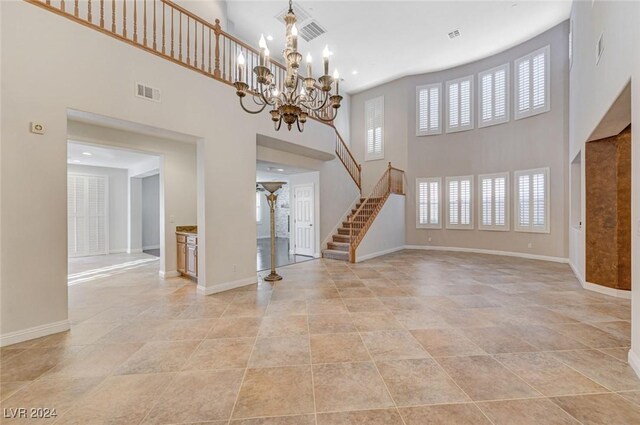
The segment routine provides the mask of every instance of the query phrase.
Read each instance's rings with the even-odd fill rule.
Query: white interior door
[[[315,239],[314,218],[314,189],[313,184],[294,186],[294,245],[295,243],[294,253],[299,255],[314,256]]]
[[[108,254],[108,212],[107,177],[86,175],[68,174],[68,255],[72,257]]]

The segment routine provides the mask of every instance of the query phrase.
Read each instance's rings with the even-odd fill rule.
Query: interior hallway
[[[276,263],[277,267],[280,267],[296,263],[312,260],[315,258],[308,256],[294,255],[290,253],[290,238],[285,238],[277,237],[275,249],[276,253]],[[269,270],[271,266],[271,238],[259,238],[257,241],[257,271]]]
[[[630,301],[582,290],[567,265],[506,257],[444,252],[404,251],[357,264],[328,260],[307,262],[279,269],[285,280],[272,284],[264,283],[210,296],[199,296],[190,281],[182,278],[158,279],[156,263],[149,263],[131,271],[69,288],[70,331],[2,348],[1,382],[3,407],[40,406],[58,409],[56,424],[156,424],[204,422],[216,424],[263,424],[268,422],[247,419],[273,417],[268,423],[304,425],[319,424],[423,425],[427,423],[513,424],[513,417],[523,424],[640,424],[640,382],[625,361],[630,341]]]

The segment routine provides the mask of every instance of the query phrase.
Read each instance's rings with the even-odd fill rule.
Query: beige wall
[[[260,133],[329,152],[334,151],[333,129],[310,121],[303,134],[285,131],[276,133],[267,115],[250,116],[242,111],[232,88],[25,2],[0,2],[1,13],[2,87],[2,155],[0,167],[2,186],[2,228],[1,241],[2,318],[0,332],[4,335],[67,320],[66,250],[66,168],[67,112],[70,108],[194,136],[198,139],[196,168],[197,218],[200,236],[199,288],[206,293],[255,282],[255,188],[256,134]],[[162,103],[147,102],[133,95],[136,80],[162,89]],[[29,121],[42,121],[48,130],[44,136],[29,134]],[[165,164],[165,173],[170,174],[169,164]],[[28,170],[38,169],[38,173],[24,173]],[[38,55],[24,54],[37,51]]]
[[[364,157],[364,101],[381,95],[385,95],[385,160],[363,162],[365,187],[370,188],[380,176],[389,161],[407,171],[406,239],[407,245],[427,245],[505,251],[544,256],[566,258],[568,253],[567,227],[568,211],[568,64],[567,56],[568,23],[565,22],[525,43],[489,58],[445,71],[406,77],[352,96],[352,146],[360,161]],[[509,123],[469,131],[433,136],[416,137],[415,108],[416,86],[433,83],[444,83],[450,80],[478,73],[509,62],[513,73],[513,60],[547,45],[551,45],[551,112],[519,120],[513,120],[513,107]],[[551,194],[550,234],[514,232],[513,217],[510,232],[481,231],[477,230],[440,230],[416,229],[415,208],[415,179],[421,177],[439,177],[502,172],[509,171],[513,180],[513,170],[550,167]],[[474,217],[477,217],[478,197],[475,189]],[[477,80],[475,86],[475,113],[477,118]],[[509,100],[513,103],[512,92]]]

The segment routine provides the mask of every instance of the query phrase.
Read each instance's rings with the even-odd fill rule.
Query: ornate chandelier
[[[258,65],[253,68],[257,88],[250,90],[245,78],[245,59],[242,51],[238,54],[237,63],[237,80],[234,84],[242,109],[249,113],[257,114],[271,106],[270,114],[276,131],[280,130],[283,120],[289,131],[295,123],[299,131],[303,131],[305,123],[310,116],[321,121],[330,122],[334,120],[343,97],[339,95],[339,75],[336,69],[333,76],[329,75],[329,60],[330,52],[327,45],[323,51],[323,74],[316,82],[312,74],[312,59],[309,53],[306,58],[306,77],[299,76],[298,71],[302,57],[298,50],[298,31],[295,24],[297,19],[292,8],[292,0],[289,0],[289,11],[284,17],[286,25],[286,42],[283,54],[286,64],[286,74],[280,91],[276,85],[276,79],[270,68],[269,51],[263,35],[259,41],[260,52]],[[243,102],[248,95],[257,106],[256,110],[247,109]],[[335,86],[335,94],[330,93],[333,85]]]

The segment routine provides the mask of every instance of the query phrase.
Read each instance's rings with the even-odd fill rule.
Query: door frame
[[[294,219],[293,225],[290,234],[290,248],[291,246],[290,255],[303,255],[296,253],[295,237],[295,229],[296,225],[295,221],[296,211],[295,192],[297,187],[311,187],[313,195],[313,221],[314,233],[313,252],[311,256],[315,258],[320,258],[319,249],[319,239],[320,235],[318,223],[319,217],[319,197],[318,188],[315,182],[311,182],[307,183],[297,184],[291,186],[291,198],[293,198],[293,202],[290,202],[291,208],[291,215]]]

